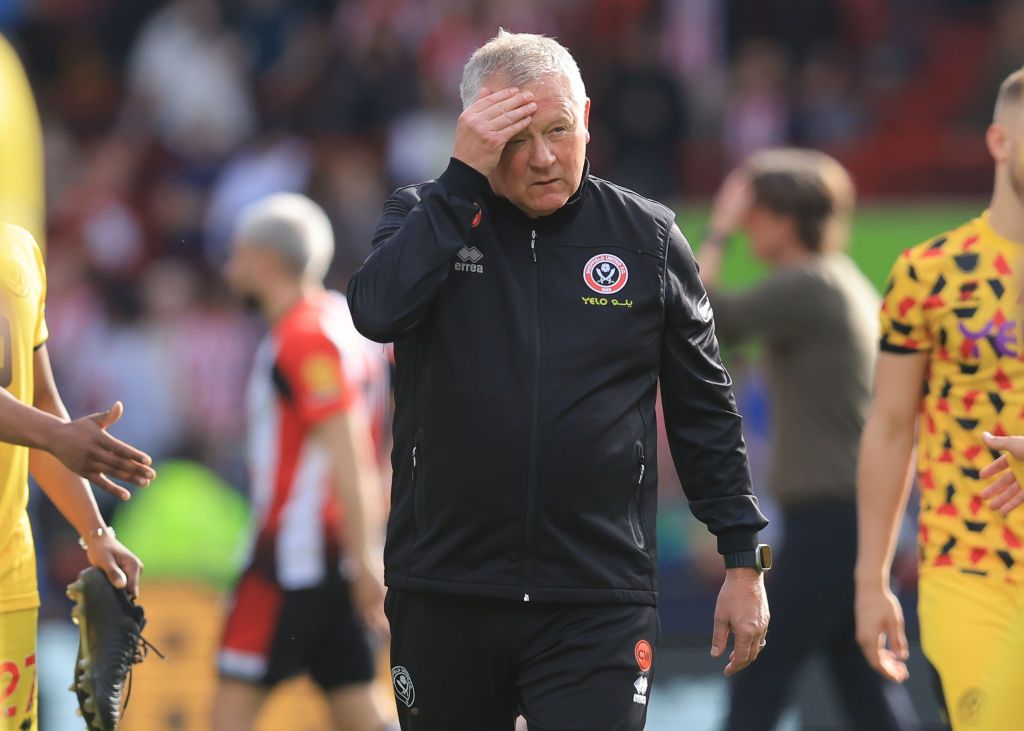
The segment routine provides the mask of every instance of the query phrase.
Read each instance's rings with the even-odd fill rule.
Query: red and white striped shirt
[[[329,566],[340,559],[340,511],[327,454],[311,433],[326,418],[353,408],[365,408],[375,445],[381,442],[388,399],[388,366],[382,347],[367,340],[355,330],[344,296],[331,292],[306,298],[289,311],[263,340],[257,352],[248,390],[248,456],[252,499],[259,526],[250,560],[253,566],[267,571],[285,590],[313,587],[325,579]]]

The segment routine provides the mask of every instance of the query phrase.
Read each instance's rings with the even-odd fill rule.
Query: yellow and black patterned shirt
[[[1024,356],[1019,325],[1021,310],[1018,275],[1023,247],[993,232],[986,213],[959,228],[904,252],[892,269],[881,311],[881,350],[892,353],[928,352],[929,362],[918,430],[918,473],[921,496],[919,540],[922,573],[946,568],[1024,584],[1024,510],[1015,511],[1006,519],[986,506],[978,495],[987,483],[979,479],[979,470],[996,456],[982,443],[982,431],[998,434],[1024,434]]]

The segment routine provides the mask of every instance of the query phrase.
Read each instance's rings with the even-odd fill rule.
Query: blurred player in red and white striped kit
[[[254,203],[241,213],[225,274],[232,291],[263,312],[271,328],[256,354],[248,392],[249,469],[257,527],[248,563],[235,589],[218,657],[220,680],[213,708],[213,727],[221,731],[251,730],[267,693],[279,682],[307,671],[327,697],[334,727],[355,731],[383,731],[390,727],[372,685],[376,669],[370,631],[388,631],[383,611],[384,589],[381,576],[382,494],[378,462],[388,395],[388,364],[382,348],[365,340],[354,329],[344,296],[325,290],[322,281],[333,255],[333,235],[326,214],[311,200],[295,194],[278,194]]]

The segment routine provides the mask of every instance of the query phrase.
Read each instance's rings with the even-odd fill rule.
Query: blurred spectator
[[[650,43],[651,33],[640,28],[628,30],[621,42],[620,65],[614,69],[601,95],[603,117],[614,143],[614,155],[609,176],[627,186],[656,198],[670,198],[677,189],[676,173],[679,145],[685,134],[686,118],[678,80],[658,59],[658,48]]]
[[[252,129],[253,119],[248,87],[242,62],[242,50],[235,37],[228,34],[222,26],[217,3],[213,0],[175,0],[155,15],[144,27],[133,52],[129,80],[130,88],[144,105],[157,135],[170,149],[186,158],[222,157],[243,140]]]
[[[811,147],[834,149],[855,139],[862,131],[864,123],[864,113],[852,91],[853,83],[848,70],[850,66],[835,49],[822,49],[815,52],[799,72],[796,104],[793,121],[793,135],[796,142]]]
[[[749,41],[741,50],[735,63],[722,125],[724,149],[728,160],[735,165],[758,150],[784,144],[787,139],[791,115],[790,104],[786,88],[788,64],[783,47],[769,40]]]

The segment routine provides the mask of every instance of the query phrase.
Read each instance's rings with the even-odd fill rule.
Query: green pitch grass
[[[903,250],[956,227],[979,214],[987,204],[983,201],[958,201],[932,201],[895,204],[868,204],[861,207],[855,217],[850,253],[864,272],[880,290],[895,259]],[[726,287],[744,286],[763,276],[763,268],[753,259],[743,238],[738,236],[728,250],[723,273],[723,281]],[[706,206],[678,207],[678,224],[693,246],[697,247],[706,228],[709,212]]]

